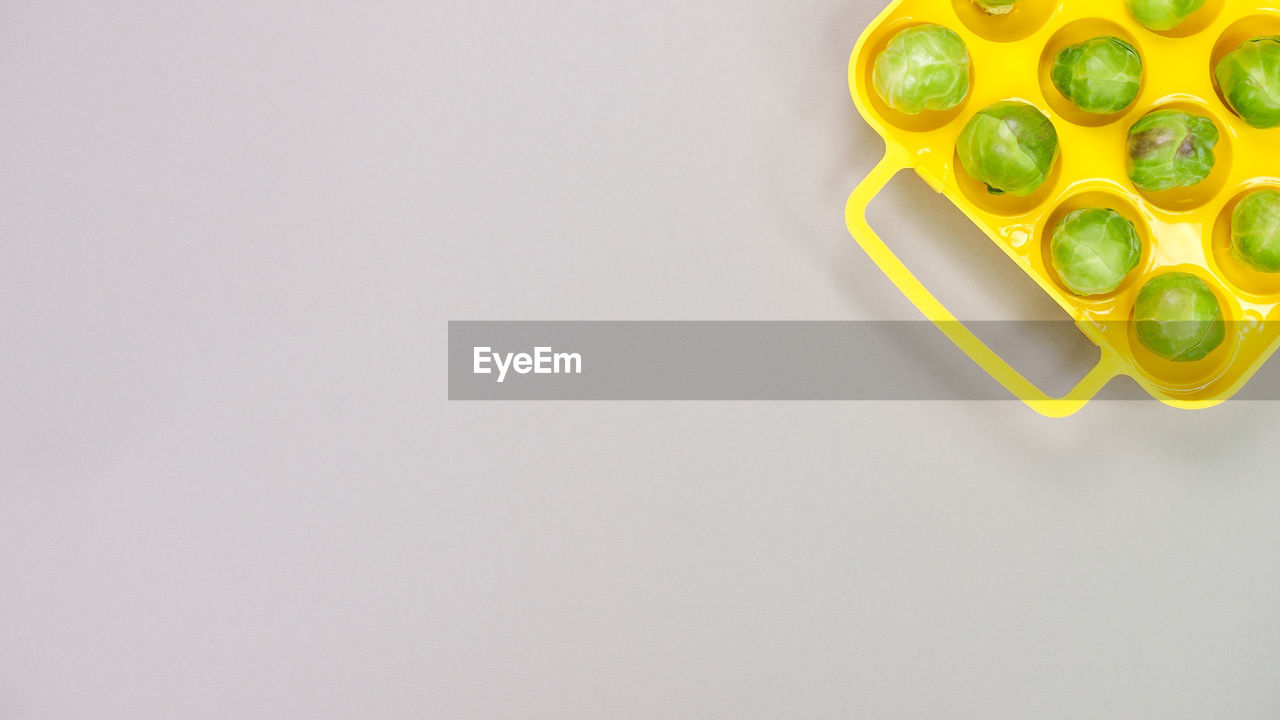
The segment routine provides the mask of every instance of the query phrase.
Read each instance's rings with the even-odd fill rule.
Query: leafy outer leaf
[[[1237,205],[1232,214],[1231,235],[1232,256],[1258,271],[1272,273],[1280,272],[1280,192],[1273,190],[1258,190],[1246,195]]]
[[[974,0],[975,4],[981,9],[989,15],[1000,16],[1010,13],[1014,8],[1018,0]]]
[[[1134,307],[1135,328],[1139,341],[1156,355],[1175,362],[1188,362],[1203,359],[1225,340],[1225,323],[1220,303],[1208,285],[1201,279],[1188,273],[1172,272],[1154,278],[1140,291]]]
[[[873,65],[873,87],[886,105],[901,112],[914,115],[927,111],[941,111],[951,109],[964,101],[970,90],[970,56],[963,40],[954,31],[939,25],[920,25],[905,29],[895,35]]]
[[[993,194],[1030,195],[1046,181],[1057,158],[1058,148],[1057,132],[1049,118],[1031,104],[1006,100],[986,108],[973,117],[963,130],[957,144],[957,153],[966,172],[975,179],[986,184]]]
[[[1050,247],[1052,263],[1062,281],[1072,292],[1082,296],[1104,295],[1115,291],[1139,262],[1141,253],[1141,241],[1133,224],[1117,211],[1107,208],[1085,208],[1070,213],[1053,230]]]
[[[1160,191],[1193,186],[1201,182],[1211,174],[1216,161],[1213,150],[1220,138],[1217,128],[1208,118],[1178,110],[1163,110],[1148,114],[1131,127],[1128,138],[1128,174],[1136,186],[1148,191]]]
[[[1134,47],[1120,38],[1104,36],[1066,47],[1058,53],[1051,71],[1051,78],[1056,88],[1069,100],[1085,111],[1096,114],[1112,114],[1125,109],[1137,98],[1141,85],[1143,67],[1140,55]]]
[[[1157,31],[1166,31],[1174,29],[1205,4],[1205,0],[1126,0],[1130,12],[1137,21],[1149,29]]]
[[[1250,125],[1259,128],[1271,128],[1280,126],[1280,37],[1259,37],[1246,42],[1219,62],[1215,70],[1215,78],[1229,106]]]

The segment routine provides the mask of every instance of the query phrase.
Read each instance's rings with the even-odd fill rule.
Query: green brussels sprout
[[[1231,247],[1233,256],[1259,272],[1280,273],[1280,192],[1273,190],[1257,190],[1245,196],[1236,206],[1231,219]]]
[[[1152,352],[1161,357],[1176,362],[1188,362],[1202,359],[1219,346],[1225,338],[1225,324],[1222,309],[1216,296],[1204,281],[1192,274],[1180,272],[1171,272],[1154,278],[1143,287],[1137,298],[1134,311],[1135,329],[1139,341]]]
[[[1139,188],[1149,191],[1160,191],[1193,186],[1201,182],[1211,174],[1215,164],[1214,149],[1219,140],[1219,131],[1211,120],[1202,116],[1177,110],[1161,110],[1146,115],[1131,127],[1128,137],[1128,175]]]
[[[1228,105],[1249,124],[1258,128],[1272,128],[1280,126],[1280,36],[1257,38],[1246,42],[1219,62],[1215,71],[1215,77]]]
[[[1014,8],[1018,0],[974,0],[975,4],[983,11],[989,15],[1000,16],[1010,13]]]
[[[1052,234],[1050,246],[1052,265],[1065,285],[1073,292],[1081,296],[1103,295],[1115,291],[1138,263],[1141,255],[1141,243],[1134,225],[1116,210],[1104,208],[1085,208],[1070,213],[1057,225]]]
[[[915,115],[925,111],[943,111],[958,106],[967,97],[970,87],[970,58],[966,45],[957,33],[943,26],[927,24],[910,27],[896,34],[876,59],[873,69],[873,85],[878,95],[889,107],[907,114]]]
[[[1125,0],[1132,16],[1141,24],[1149,29],[1156,31],[1166,31],[1174,29],[1205,4],[1205,0]]]
[[[1037,190],[1048,178],[1058,154],[1058,136],[1055,128],[1047,116],[1031,104],[1017,101],[1002,101],[982,110],[969,121],[958,139],[957,153],[964,170],[973,178],[986,184],[991,194],[1025,196]]]
[[[1136,99],[1140,89],[1143,69],[1142,61],[1136,49],[1124,40],[1114,37],[1098,37],[1063,49],[1056,55],[1051,74],[1052,82],[1062,95],[1086,112],[1097,114],[1112,114],[1125,109]]]

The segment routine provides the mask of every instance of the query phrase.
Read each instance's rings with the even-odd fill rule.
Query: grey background
[[[586,2],[118,2],[53,0],[0,7],[0,232],[0,719],[38,718],[1266,718],[1280,702],[1280,644],[1275,403],[1239,403],[1192,415],[1147,402],[1101,402],[1069,421],[1046,422],[1015,403],[751,404],[450,404],[446,399],[447,320],[913,319],[916,314],[845,235],[842,204],[880,149],[846,97],[845,64],[856,37],[881,6],[844,0]],[[898,181],[877,208],[877,224],[967,318],[1055,316],[1056,311],[917,180]]]

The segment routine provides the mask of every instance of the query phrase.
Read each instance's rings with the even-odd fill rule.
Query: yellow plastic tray
[[[845,216],[852,235],[898,288],[965,353],[1021,400],[1042,414],[1059,418],[1080,410],[1115,376],[1130,375],[1155,398],[1178,408],[1204,408],[1223,402],[1244,386],[1280,345],[1280,277],[1254,272],[1229,256],[1229,217],[1242,194],[1261,185],[1280,188],[1280,130],[1254,130],[1231,112],[1219,96],[1211,74],[1216,61],[1253,36],[1280,34],[1280,8],[1262,7],[1259,0],[1212,0],[1180,27],[1167,33],[1152,32],[1132,20],[1121,0],[1021,0],[1009,16],[987,16],[969,0],[895,0],[863,34],[852,55],[848,76],[853,98],[864,119],[886,140],[886,154],[849,198]],[[1049,397],[970,332],[920,283],[867,224],[866,207],[892,177],[908,167],[957,206],[1064,309],[1102,353],[1098,363],[1066,397]],[[1021,99],[1047,112],[1059,133],[1061,154],[1050,180],[1031,197],[995,196],[958,168],[954,143],[971,116],[989,105],[1005,99]],[[949,112],[907,116],[885,106],[872,88],[870,73],[876,56],[899,30],[922,23],[935,23],[954,29],[966,41],[973,63],[973,84],[966,102]],[[1152,276],[1169,271],[1193,272],[1217,292],[1228,324],[1227,340],[1204,361],[1177,364],[1157,357],[1138,343],[1129,320],[1137,293]],[[1141,263],[1116,293],[1099,298],[1079,298],[1063,288],[1047,259],[1047,234],[1068,211],[1087,206],[1110,206],[1133,220],[1144,242]],[[1146,113],[1163,108],[1191,109],[1215,120],[1222,135],[1213,174],[1197,187],[1154,194],[1140,192],[1126,177],[1125,151],[1128,128]],[[1061,96],[1048,78],[1052,60],[1061,47],[1101,35],[1115,35],[1133,44],[1143,57],[1145,82],[1137,102],[1121,114],[1100,118],[1082,113]]]

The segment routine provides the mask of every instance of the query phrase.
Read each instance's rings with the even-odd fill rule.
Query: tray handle
[[[1097,363],[1069,393],[1059,398],[1051,397],[1011,366],[960,322],[908,269],[868,224],[866,214],[870,202],[898,172],[911,166],[904,154],[890,150],[851,194],[846,209],[846,222],[854,239],[901,292],[963,352],[1017,398],[1042,415],[1055,418],[1067,417],[1079,411],[1100,392],[1103,387],[1121,372],[1122,366],[1104,349]]]

